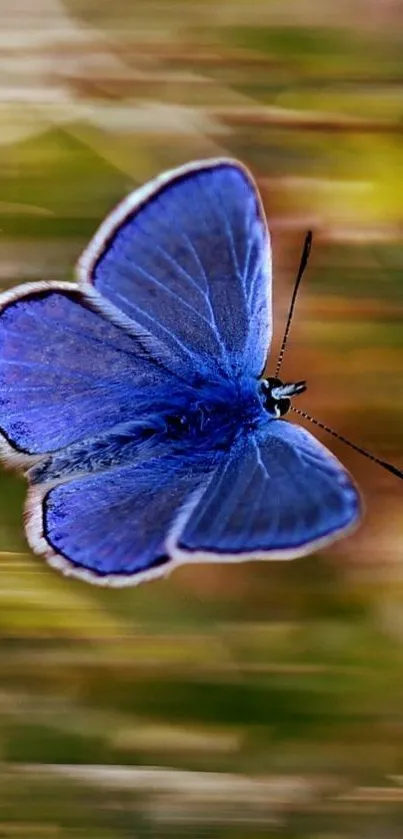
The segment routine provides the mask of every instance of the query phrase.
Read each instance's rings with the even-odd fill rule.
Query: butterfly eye
[[[291,405],[291,402],[289,398],[284,398],[279,400],[278,401],[276,405],[276,414],[279,418],[280,417],[284,416],[290,409]]]

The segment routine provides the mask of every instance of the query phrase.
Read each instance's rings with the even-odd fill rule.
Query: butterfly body
[[[163,176],[129,196],[102,225],[78,264],[78,284],[44,283],[22,286],[0,296],[0,420],[5,458],[25,470],[30,485],[26,514],[27,536],[33,549],[62,571],[96,583],[116,585],[134,584],[163,574],[183,561],[289,558],[307,553],[349,531],[359,521],[360,499],[352,479],[334,456],[304,429],[281,418],[288,410],[291,398],[305,390],[305,383],[283,384],[278,378],[262,379],[271,337],[271,258],[269,236],[260,198],[251,176],[241,164],[228,160],[211,160],[188,165]]]
[[[214,384],[205,380],[199,381],[197,389],[191,388],[186,392],[182,387],[175,392],[161,390],[155,397],[152,413],[144,406],[141,414],[136,420],[114,425],[104,434],[75,442],[42,460],[28,471],[32,483],[57,480],[61,477],[100,471],[136,461],[140,456],[144,460],[157,452],[166,450],[190,459],[230,450],[234,441],[239,434],[251,431],[267,421],[268,415],[264,408],[263,395],[259,383],[253,380],[234,382],[222,379]]]

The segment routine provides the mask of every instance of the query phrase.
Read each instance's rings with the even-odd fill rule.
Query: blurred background
[[[21,527],[25,482],[7,472],[0,476],[0,836],[104,839],[194,837],[218,839],[402,839],[403,828],[403,483],[331,439],[324,439],[350,469],[363,489],[368,513],[359,532],[325,552],[290,563],[199,566],[178,569],[170,579],[123,591],[104,591],[61,578],[28,552]],[[0,281],[3,289],[31,279],[70,279],[76,259],[108,210],[130,190],[167,168],[200,157],[225,154],[243,159],[258,180],[272,231],[275,273],[275,350],[279,344],[304,234],[312,227],[316,241],[304,282],[283,370],[286,377],[307,378],[310,386],[299,405],[378,455],[403,467],[403,5],[395,0],[159,0],[0,0]]]

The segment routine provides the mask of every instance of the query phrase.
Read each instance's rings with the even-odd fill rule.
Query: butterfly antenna
[[[287,342],[293,314],[299,287],[302,278],[307,265],[312,243],[312,231],[308,231],[306,235],[298,271],[290,306],[287,322],[282,343],[277,362],[275,374],[275,378],[278,378],[278,376],[282,362]]]
[[[403,479],[403,471],[389,463],[377,457],[363,448],[353,443],[342,435],[336,432],[325,424],[314,418],[305,412],[291,405],[291,411],[296,414],[322,429],[351,448],[379,465],[401,479]]]

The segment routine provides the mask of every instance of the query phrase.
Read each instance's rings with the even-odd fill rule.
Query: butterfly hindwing
[[[263,424],[255,434],[240,435],[229,452],[217,451],[213,455],[159,451],[147,458],[90,475],[80,476],[53,486],[33,487],[28,502],[28,535],[33,549],[47,555],[50,562],[65,572],[94,582],[113,585],[131,585],[165,573],[181,562],[203,560],[231,560],[262,558],[294,558],[329,542],[355,524],[360,514],[360,499],[348,473],[330,453],[304,429],[286,422],[273,420]]]
[[[173,554],[178,558],[226,559],[231,560],[253,558],[290,558],[305,554],[347,532],[358,520],[360,513],[360,499],[356,488],[347,472],[333,455],[305,429],[282,420],[267,420],[255,434],[240,435],[228,456],[222,463],[198,504],[186,522],[179,521],[171,541]]]
[[[271,256],[267,227],[259,196],[249,173],[235,161],[215,160],[185,166],[167,174],[129,196],[103,224],[79,263],[79,281],[85,293],[93,296],[105,313],[148,335],[151,349],[155,343],[165,346],[171,369],[187,375],[189,382],[195,370],[219,371],[232,377],[241,371],[246,375],[258,376],[264,367],[271,335]]]
[[[36,552],[45,553],[51,564],[67,573],[101,584],[116,585],[134,584],[148,578],[162,574],[172,566],[167,546],[168,535],[180,510],[190,510],[196,502],[197,496],[207,485],[216,467],[216,458],[191,456],[186,457],[161,449],[153,456],[91,475],[79,476],[52,486],[33,487],[29,494],[27,508],[27,531],[31,546]]]

